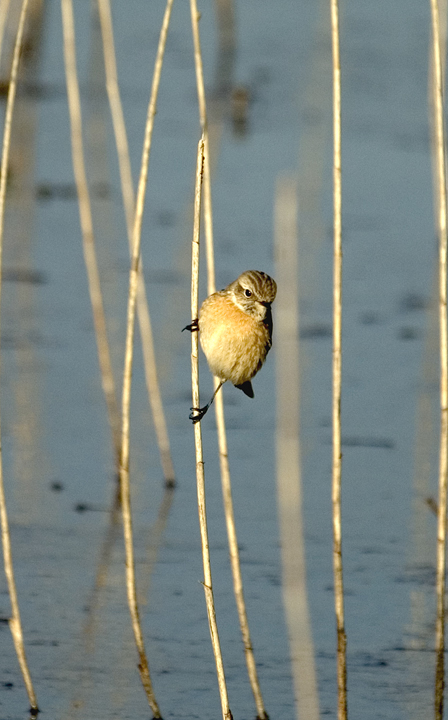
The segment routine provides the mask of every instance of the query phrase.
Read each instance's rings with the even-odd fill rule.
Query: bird
[[[267,274],[261,271],[247,270],[225,288],[210,295],[203,302],[197,319],[182,330],[198,331],[202,349],[206,357],[210,371],[220,381],[209,403],[201,408],[191,408],[190,418],[194,424],[201,420],[211,405],[217,393],[225,382],[229,381],[251,398],[255,397],[251,381],[261,368],[272,345],[273,326],[271,305],[275,299],[277,290],[276,282]]]

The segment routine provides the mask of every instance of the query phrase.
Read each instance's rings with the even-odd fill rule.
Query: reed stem
[[[333,552],[335,608],[337,631],[337,674],[338,696],[338,720],[347,720],[347,694],[346,635],[344,623],[344,601],[342,551],[341,494],[341,467],[342,463],[341,442],[341,368],[342,363],[341,342],[342,298],[342,257],[341,168],[341,93],[339,35],[339,13],[337,0],[331,0],[331,20],[333,75],[333,130],[334,152],[333,158],[334,238],[333,308],[332,422],[332,493],[333,515]]]
[[[249,680],[254,698],[257,714],[257,720],[268,720],[268,715],[265,708],[258,677],[247,615],[239,555],[238,542],[236,530],[228,455],[226,430],[224,412],[223,393],[219,392],[215,399],[215,412],[217,428],[219,455],[223,498],[229,549],[229,554],[233,580],[233,586],[244,650]]]
[[[299,327],[300,323],[299,302],[298,193],[297,180],[285,175],[277,180],[275,211],[275,250],[277,287],[275,324],[277,420],[276,427],[277,467],[277,490],[282,571],[282,594],[289,639],[292,675],[298,720],[319,720],[319,704],[308,598],[302,492],[300,429],[300,364]]]
[[[83,249],[89,287],[103,390],[105,397],[117,466],[120,458],[120,416],[113,375],[107,331],[95,245],[91,205],[85,165],[82,129],[82,120],[80,94],[76,63],[75,31],[72,0],[61,0],[62,21],[64,42],[64,54],[67,91],[71,130],[72,159],[78,198],[79,214],[83,240]]]
[[[204,140],[204,176],[203,180],[204,210],[205,240],[208,294],[215,292],[215,270],[213,236],[213,220],[211,190],[211,178],[210,159],[209,138],[206,105],[205,88],[203,76],[203,68],[199,29],[199,25],[200,13],[198,12],[196,0],[190,0],[190,7],[194,48],[194,54],[200,122]]]
[[[223,719],[232,720],[232,714],[229,707],[228,697],[221,651],[214,603],[206,512],[204,464],[203,460],[201,422],[194,423],[198,509],[204,572],[204,589],[212,646],[215,659]],[[198,146],[196,173],[194,211],[194,218],[192,248],[191,310],[192,319],[198,317],[199,254],[200,242],[200,224],[202,185],[204,174],[204,160],[205,144],[203,135]],[[191,332],[192,341],[191,362],[192,374],[192,403],[194,408],[199,406],[198,332]]]
[[[3,477],[3,466],[1,442],[0,443],[0,515],[3,553],[5,570],[11,606],[11,616],[9,620],[9,624],[17,656],[30,703],[31,715],[36,716],[39,710],[26,656],[17,592],[13,567],[11,543]],[[13,56],[6,108],[0,175],[0,297],[1,295],[1,273],[3,250],[5,204],[13,114],[16,94],[19,63],[26,17],[29,4],[29,0],[23,0],[19,20]]]
[[[0,62],[2,55],[3,43],[5,32],[5,28],[10,4],[10,0],[2,0],[0,3]],[[1,68],[1,61],[0,66]]]
[[[445,674],[444,669],[445,634],[446,539],[447,519],[448,434],[448,358],[447,335],[447,231],[445,138],[443,114],[443,84],[440,39],[439,10],[437,0],[431,0],[433,67],[433,90],[435,121],[438,224],[439,246],[439,320],[440,342],[440,435],[439,480],[437,533],[437,563],[436,586],[437,603],[436,626],[435,719],[439,720],[443,719]]]
[[[134,222],[127,314],[127,323],[122,398],[122,428],[120,480],[126,559],[126,583],[129,607],[135,640],[140,660],[139,671],[149,704],[156,719],[161,717],[152,686],[139,614],[135,573],[130,487],[129,463],[130,453],[130,408],[136,302],[140,261],[141,232],[148,173],[151,144],[164,54],[173,0],[168,0],[166,6],[160,33],[147,116]]]

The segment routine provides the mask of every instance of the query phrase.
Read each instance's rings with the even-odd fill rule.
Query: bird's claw
[[[182,329],[182,333],[185,330],[189,330],[190,332],[194,332],[199,330],[198,318],[197,318],[193,320],[192,323],[186,326]]]
[[[188,419],[192,420],[193,424],[200,422],[206,413],[209,407],[209,405],[207,405],[201,408],[190,408],[191,412]]]

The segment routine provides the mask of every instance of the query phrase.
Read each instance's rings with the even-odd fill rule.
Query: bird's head
[[[270,311],[270,307],[276,296],[277,288],[275,281],[268,275],[261,271],[249,270],[241,274],[228,288],[236,305],[242,310],[248,314],[256,316],[260,321],[264,320]]]

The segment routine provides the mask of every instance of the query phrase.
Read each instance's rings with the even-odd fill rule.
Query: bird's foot
[[[192,323],[186,326],[182,329],[182,333],[185,330],[189,330],[190,332],[194,332],[199,330],[198,318],[197,318],[193,320]]]
[[[208,410],[210,406],[210,403],[201,408],[190,408],[191,412],[188,419],[192,420],[193,424],[200,422]]]

